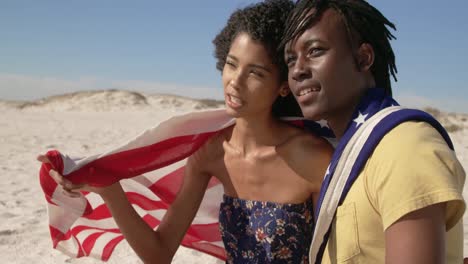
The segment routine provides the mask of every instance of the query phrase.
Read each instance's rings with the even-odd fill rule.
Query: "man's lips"
[[[311,93],[315,92],[319,92],[321,89],[319,87],[313,86],[307,86],[309,87],[304,87],[297,90],[296,95],[296,96],[301,97],[299,96],[304,96]]]

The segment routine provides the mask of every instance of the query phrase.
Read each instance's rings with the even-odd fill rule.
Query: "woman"
[[[95,192],[103,198],[128,242],[143,261],[149,263],[170,263],[197,211],[211,176],[216,177],[224,186],[224,199],[220,206],[219,220],[221,233],[226,250],[228,263],[300,263],[307,262],[313,227],[313,196],[319,192],[321,181],[332,154],[332,148],[326,141],[278,119],[280,115],[295,113],[298,109],[289,93],[287,82],[287,72],[282,54],[278,47],[286,17],[293,6],[292,2],[285,0],[272,0],[249,6],[232,14],[225,27],[215,39],[215,55],[218,60],[217,68],[221,70],[227,113],[236,118],[236,123],[212,138],[193,155],[189,159],[186,166],[184,181],[176,199],[168,210],[157,230],[153,231],[139,216],[128,202],[119,183],[103,188],[73,185],[55,171],[51,171],[51,176],[65,188],[70,196],[77,196],[80,190]],[[46,156],[39,156],[40,161],[47,162]]]

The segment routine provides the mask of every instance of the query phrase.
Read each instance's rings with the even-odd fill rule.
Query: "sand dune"
[[[127,111],[140,111],[149,110],[154,108],[161,109],[170,109],[178,111],[183,111],[198,110],[219,107],[223,105],[222,101],[207,99],[195,99],[179,96],[162,94],[146,95],[136,92],[117,90],[107,90],[103,91],[93,91],[79,92],[62,95],[53,96],[30,102],[0,101],[0,109],[14,109],[34,111],[42,111],[59,112],[63,111],[72,112],[104,112]]]
[[[100,263],[93,259],[72,259],[52,249],[48,231],[46,207],[38,181],[37,174],[40,164],[34,160],[36,155],[52,148],[59,149],[65,153],[77,155],[86,155],[104,151],[139,134],[142,130],[174,115],[196,110],[222,106],[222,102],[210,100],[199,100],[169,95],[146,95],[134,92],[110,90],[97,92],[83,92],[51,97],[32,102],[22,102],[0,101],[0,110],[3,116],[0,120],[0,172],[2,176],[0,183],[0,250],[3,263]],[[464,167],[468,169],[468,114],[449,114],[438,111],[437,116],[447,127],[454,125],[450,130],[458,156]],[[181,247],[172,263],[217,263],[216,259]],[[141,263],[126,243],[121,243],[109,263]],[[465,223],[465,255],[468,255],[468,227]],[[465,213],[464,221],[468,224],[468,217]],[[465,195],[468,195],[468,188],[465,187]]]

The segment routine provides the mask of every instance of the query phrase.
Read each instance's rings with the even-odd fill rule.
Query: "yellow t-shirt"
[[[342,205],[337,210],[329,240],[322,260],[322,264],[335,263],[353,263],[368,264],[385,263],[385,230],[403,216],[416,210],[438,203],[447,202],[446,217],[446,229],[448,230],[446,239],[447,263],[463,263],[463,233],[462,218],[465,208],[462,193],[465,177],[463,168],[440,134],[429,124],[422,122],[406,122],[396,127],[385,136],[379,144],[351,188]]]

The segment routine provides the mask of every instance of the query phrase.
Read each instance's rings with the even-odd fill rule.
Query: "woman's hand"
[[[91,186],[87,184],[74,184],[59,173],[56,170],[52,169],[49,171],[49,175],[55,180],[55,182],[59,185],[63,187],[63,191],[65,195],[75,198],[83,196],[81,192],[82,191],[92,192],[101,195],[105,195],[105,193],[109,192],[113,185],[106,187],[97,187]],[[39,155],[37,158],[38,162],[47,163],[52,164],[46,155]]]

